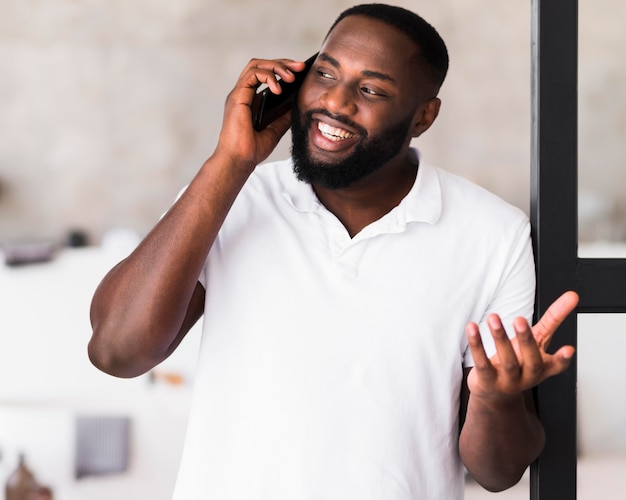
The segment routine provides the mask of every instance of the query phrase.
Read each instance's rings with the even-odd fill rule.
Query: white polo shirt
[[[318,200],[310,186],[295,179],[290,160],[259,166],[239,195],[211,251],[200,279],[207,290],[202,344],[186,441],[174,500],[268,500],[454,500],[463,498],[463,474],[458,452],[458,414],[463,365],[472,365],[463,328],[469,320],[480,322],[488,349],[494,348],[483,322],[490,312],[499,312],[508,326],[515,316],[532,316],[534,292],[534,268],[527,218],[522,212],[472,183],[422,162],[413,189],[396,208],[351,239],[342,224]]]

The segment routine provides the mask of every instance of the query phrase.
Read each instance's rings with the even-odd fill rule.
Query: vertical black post
[[[555,298],[567,289],[576,289],[577,244],[577,80],[578,56],[577,27],[578,7],[577,0],[532,0],[532,87],[531,218],[537,270],[537,288],[536,315],[540,316]],[[531,468],[531,500],[576,500],[576,358],[568,371],[541,384],[537,390],[537,404],[539,413],[546,430],[546,447],[536,463]],[[565,344],[576,345],[576,316],[572,315],[558,331],[550,346],[552,351]]]

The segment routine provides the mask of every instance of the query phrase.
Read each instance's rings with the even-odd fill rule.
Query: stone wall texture
[[[318,48],[326,31],[339,12],[355,2],[343,0],[318,0],[314,2],[238,0],[0,0],[0,240],[29,237],[62,239],[70,229],[83,229],[96,244],[108,230],[123,227],[145,234],[212,151],[219,133],[224,100],[244,65],[253,57],[305,58]],[[441,94],[443,105],[440,117],[431,130],[415,141],[427,161],[464,175],[526,210],[529,204],[530,122],[530,2],[487,0],[416,0],[395,2],[418,12],[436,26],[446,41],[451,55],[451,69]],[[619,0],[581,0],[580,179],[588,214],[602,214],[618,222],[626,210],[626,170],[621,166],[626,156],[626,65],[624,58],[626,46],[626,3]],[[599,237],[624,238],[623,226],[614,223],[606,226]],[[271,158],[286,157],[289,143],[286,137]]]

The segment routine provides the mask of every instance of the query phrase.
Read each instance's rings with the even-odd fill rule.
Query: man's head
[[[343,19],[350,16],[359,15],[384,22],[400,31],[410,38],[419,49],[415,56],[414,62],[421,77],[428,79],[433,87],[432,97],[437,95],[439,89],[443,83],[447,74],[449,63],[448,53],[445,43],[435,28],[419,15],[404,8],[385,4],[373,3],[357,5],[342,12],[337,18],[327,33],[326,38]]]
[[[347,10],[338,17],[326,36],[318,57],[301,88],[292,117],[292,152],[296,174],[305,181],[333,189],[351,186],[363,179],[371,179],[373,173],[380,170],[379,175],[402,167],[410,141],[428,129],[438,114],[440,102],[436,95],[447,72],[448,60],[445,45],[435,30],[420,17],[404,9],[381,4],[359,5]]]

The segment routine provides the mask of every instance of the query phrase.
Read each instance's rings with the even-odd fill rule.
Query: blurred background
[[[185,426],[198,340],[197,327],[172,358],[151,374],[131,380],[118,380],[98,373],[87,361],[86,346],[90,333],[88,313],[92,291],[107,270],[135,247],[215,148],[226,95],[250,57],[304,59],[317,50],[326,31],[339,12],[357,2],[342,0],[293,1],[213,0],[0,0],[0,244],[5,262],[0,264],[0,482],[16,468],[20,452],[41,484],[51,487],[57,500],[170,498]],[[503,2],[495,0],[416,0],[392,2],[418,12],[440,31],[450,51],[450,71],[440,95],[443,109],[433,128],[415,142],[424,160],[465,176],[529,212],[530,169],[530,2]],[[580,0],[579,144],[579,255],[595,257],[626,257],[626,60],[626,3],[616,0]],[[620,356],[626,346],[626,322],[621,315],[580,315],[579,350],[580,498],[623,498],[626,457],[626,370]],[[289,137],[285,137],[270,159],[289,155]],[[589,488],[600,469],[608,494]],[[528,498],[528,483],[524,481],[510,494]],[[468,485],[468,497],[488,498]]]

